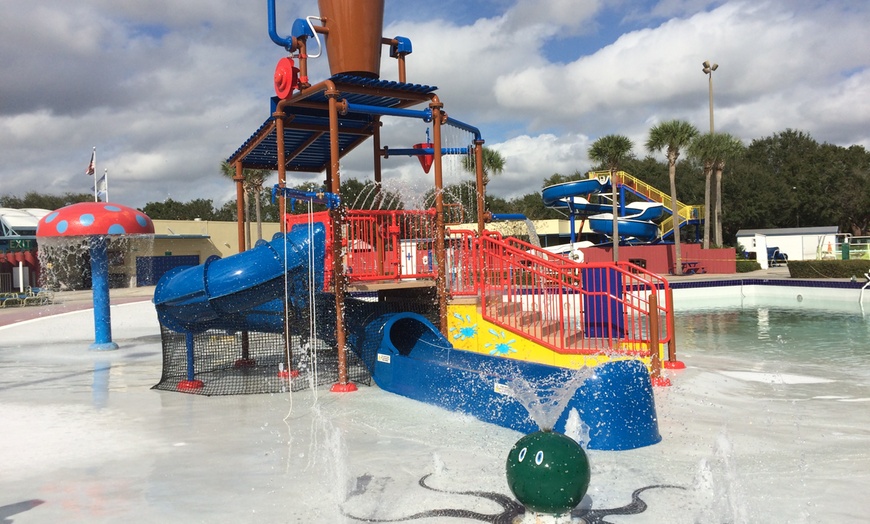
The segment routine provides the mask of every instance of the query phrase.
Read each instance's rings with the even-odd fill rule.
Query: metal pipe
[[[391,156],[409,156],[432,155],[434,154],[435,150],[434,148],[399,148],[395,149],[391,148],[383,148],[385,149],[379,150],[380,156],[388,157]],[[463,155],[468,154],[468,148],[441,148],[441,155]]]
[[[382,116],[384,115],[391,116],[415,118],[419,118],[427,122],[432,122],[432,112],[430,109],[422,110],[415,110],[377,106],[373,106],[365,104],[348,103],[346,104],[348,112],[352,112]]]
[[[462,129],[471,133],[474,135],[474,141],[482,140],[482,136],[479,129],[471,125],[457,120],[452,118],[448,117],[446,121],[446,124]]]
[[[497,214],[493,213],[491,216],[492,220],[496,221],[501,220],[526,220],[527,218],[525,215],[516,213],[503,213]]]
[[[288,50],[288,51],[293,49],[293,40],[292,36],[288,38],[281,37],[277,34],[276,25],[276,15],[275,0],[267,0],[268,26],[268,32],[271,39],[274,43]]]

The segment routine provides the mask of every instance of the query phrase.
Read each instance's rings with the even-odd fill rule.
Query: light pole
[[[712,135],[714,132],[714,124],[713,101],[713,93],[712,72],[718,69],[718,64],[715,63],[711,65],[709,61],[705,61],[702,63],[703,67],[703,72],[708,76],[709,80],[709,100],[710,122],[710,134]]]

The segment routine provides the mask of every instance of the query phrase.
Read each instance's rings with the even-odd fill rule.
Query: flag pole
[[[93,147],[92,158],[91,165],[89,169],[89,173],[94,177],[94,201],[98,203],[97,186],[97,178],[95,174],[96,172],[96,147]]]
[[[108,180],[108,170],[106,167],[104,170],[104,175],[103,180],[104,178],[105,198],[105,202],[109,202]]]

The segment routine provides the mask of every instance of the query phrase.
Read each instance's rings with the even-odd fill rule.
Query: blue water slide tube
[[[532,383],[546,383],[563,376],[566,370],[541,364],[486,355],[454,349],[452,345],[426,318],[414,313],[405,312],[385,315],[373,319],[358,336],[356,350],[365,353],[377,351],[376,357],[362,359],[373,368],[373,377],[378,386],[387,391],[430,404],[474,416],[480,420],[527,433],[538,429],[524,406],[510,394],[508,387],[513,378],[521,377]],[[588,448],[605,450],[627,450],[654,444],[661,441],[649,373],[641,361],[625,360],[601,364],[573,396],[553,429],[566,433],[570,411],[575,410],[590,428]]]
[[[630,218],[618,218],[618,227],[620,237],[634,237],[642,241],[651,241],[658,237],[658,226],[651,221],[637,220]],[[611,213],[605,213],[589,217],[589,228],[596,233],[613,236],[613,222]]]
[[[162,325],[179,332],[197,332],[227,324],[248,329],[273,330],[281,325],[280,316],[283,312],[283,300],[285,289],[285,271],[289,277],[290,294],[297,301],[305,300],[302,293],[293,291],[308,287],[309,247],[313,247],[315,275],[314,289],[322,289],[325,231],[322,223],[314,223],[311,233],[307,224],[296,225],[288,234],[277,233],[270,242],[260,241],[253,249],[224,258],[212,257],[199,266],[177,268],[165,274],[156,285],[153,301]],[[245,317],[250,320],[251,326],[244,325]],[[296,307],[306,306],[300,303]]]
[[[610,185],[609,181],[603,181],[596,178],[585,179],[561,183],[546,187],[542,191],[542,196],[545,206],[559,206],[565,201],[578,196],[585,196],[610,190]]]

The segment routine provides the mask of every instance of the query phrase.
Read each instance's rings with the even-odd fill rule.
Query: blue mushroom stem
[[[108,240],[106,236],[92,236],[90,240],[90,250],[93,302],[94,308],[95,342],[89,347],[93,350],[111,350],[118,349],[118,345],[112,341],[109,285]]]

